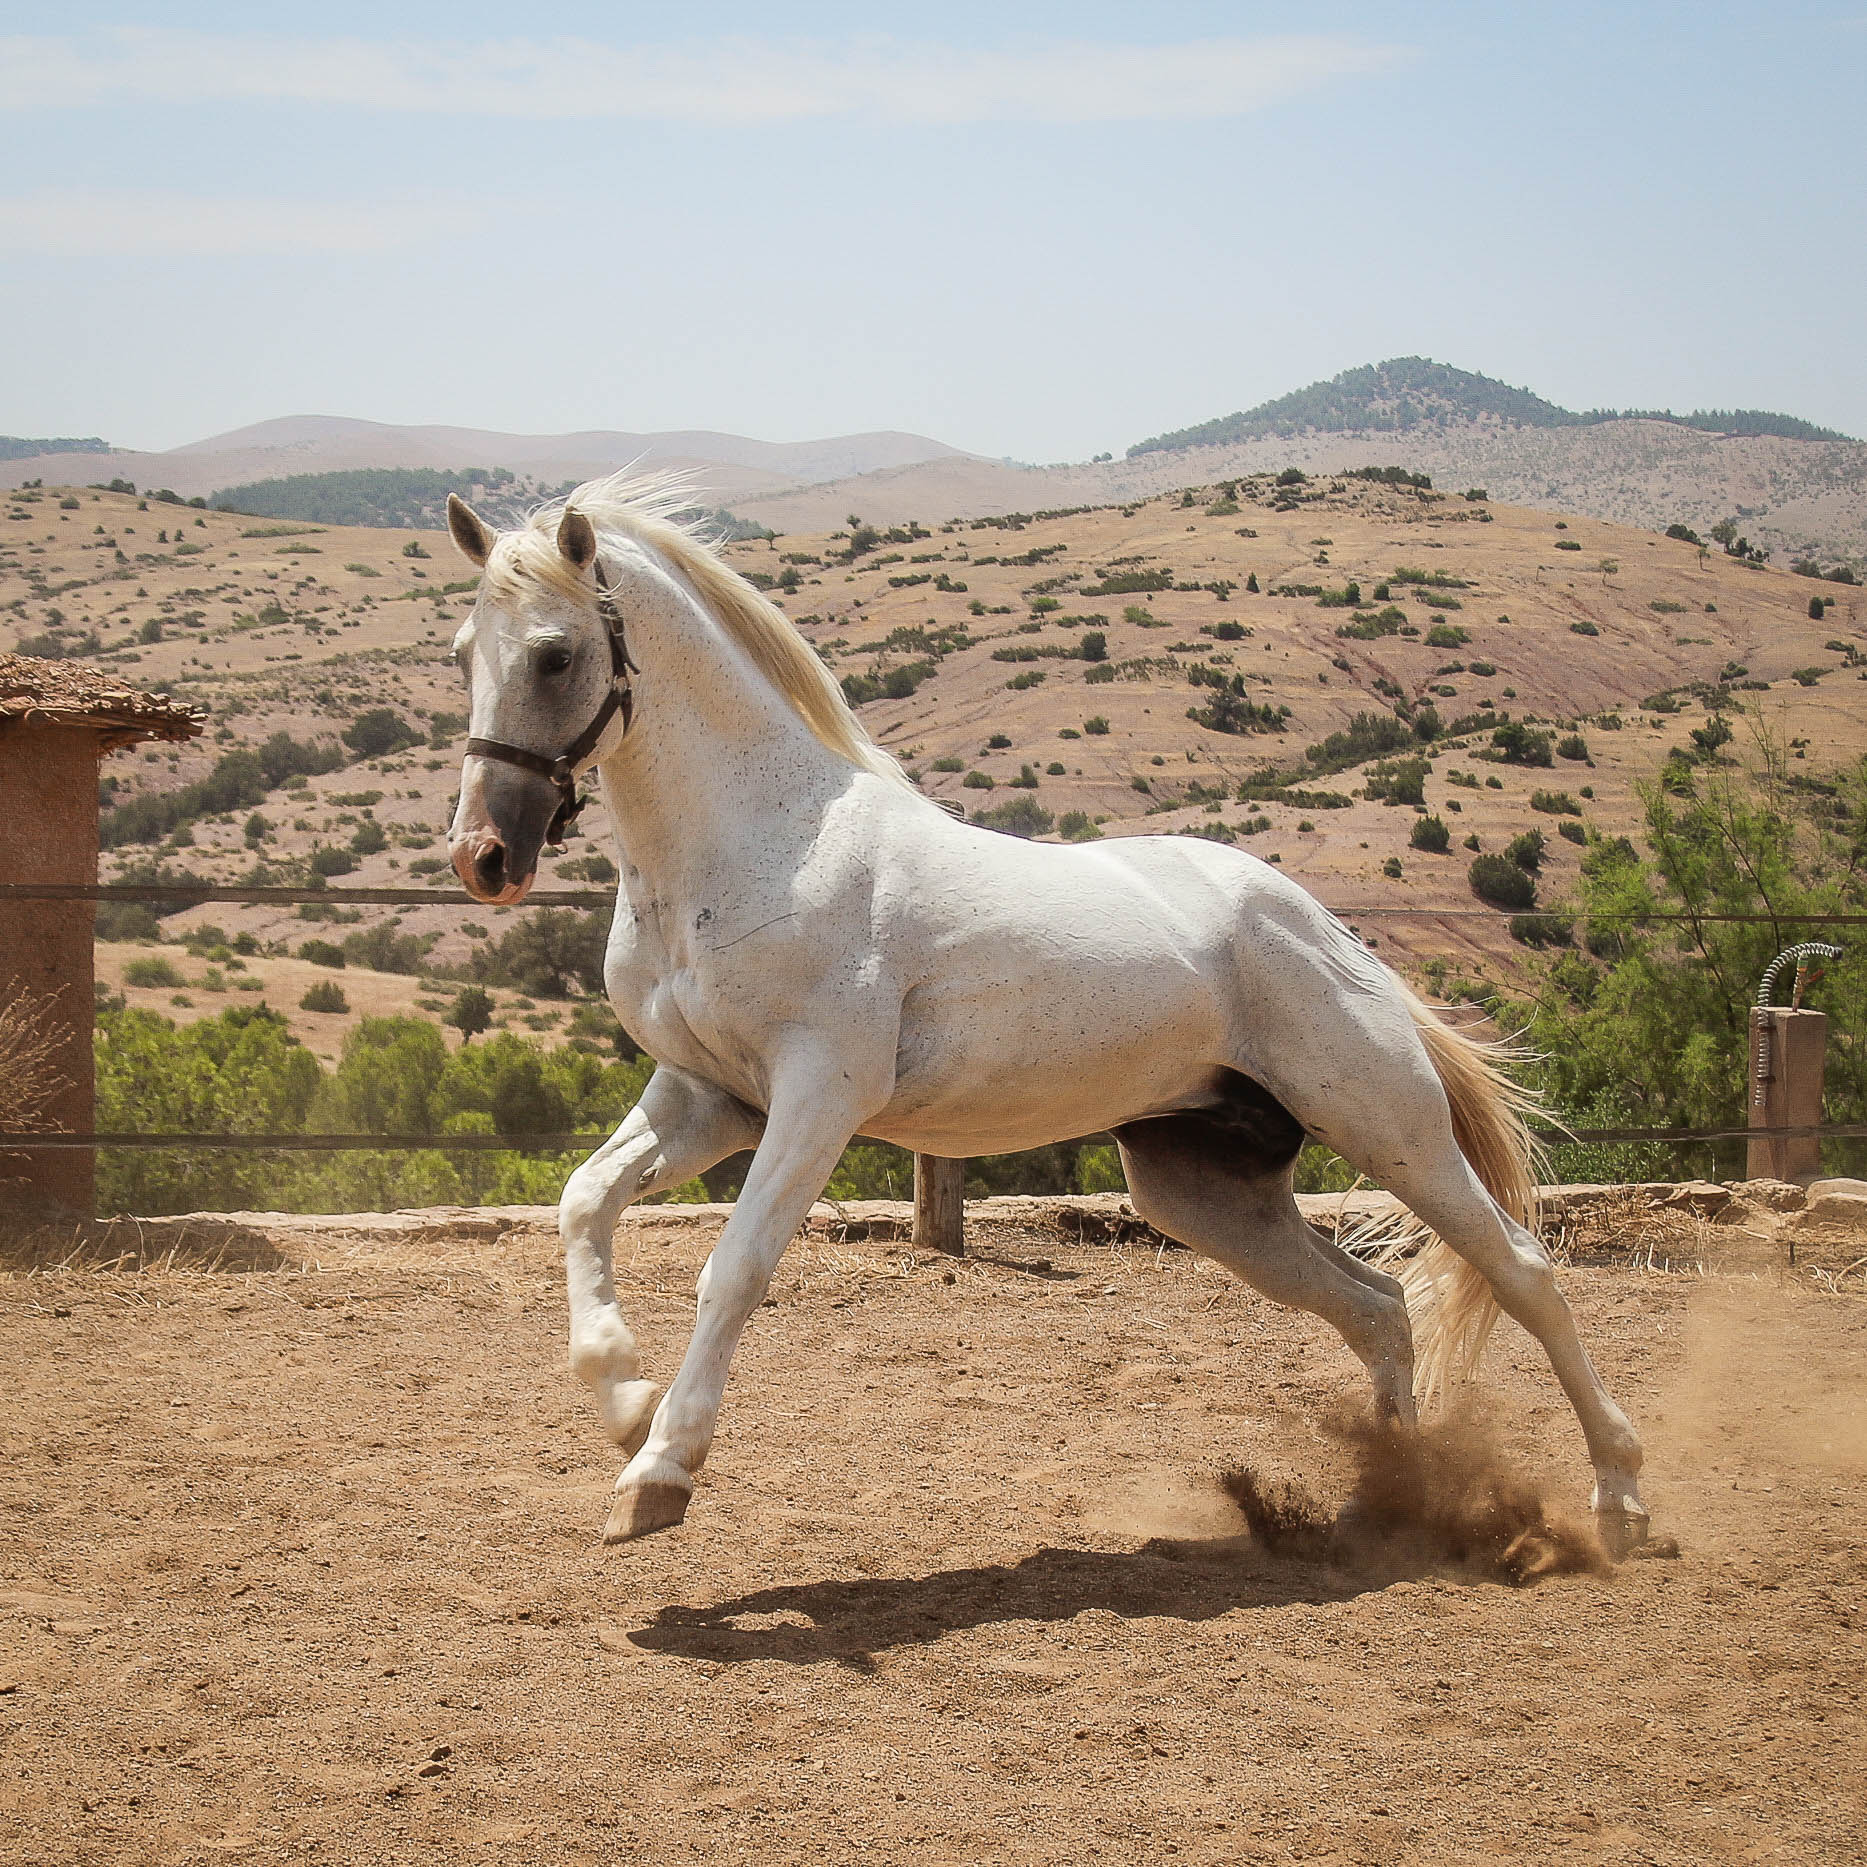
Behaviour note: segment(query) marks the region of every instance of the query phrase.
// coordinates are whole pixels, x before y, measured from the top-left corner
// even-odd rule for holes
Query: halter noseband
[[[625,734],[633,719],[632,675],[640,671],[628,653],[623,621],[609,592],[604,588],[599,564],[596,606],[603,621],[610,654],[610,686],[595,716],[564,752],[555,758],[495,740],[469,736],[465,749],[466,755],[504,762],[544,777],[556,786],[560,799],[544,840],[558,848],[587,800],[576,795],[576,771],[589,759],[612,719],[620,712]]]

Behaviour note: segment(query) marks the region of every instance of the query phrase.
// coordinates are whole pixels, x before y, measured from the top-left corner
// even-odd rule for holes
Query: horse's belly
[[[864,1130],[920,1151],[948,1154],[1006,1152],[1049,1144],[1197,1102],[1224,1061],[1220,1010],[1200,990],[1158,991],[1132,1007],[1118,988],[1100,997],[1079,985],[1075,994],[1046,1006],[1041,993],[994,1005],[963,1001],[928,1007],[910,1000],[898,1050],[895,1095],[879,1119]]]

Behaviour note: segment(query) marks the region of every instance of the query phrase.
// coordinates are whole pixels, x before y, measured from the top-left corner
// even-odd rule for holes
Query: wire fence
[[[87,1149],[190,1148],[239,1151],[392,1152],[427,1150],[490,1152],[565,1152],[592,1149],[611,1138],[608,1130],[593,1132],[443,1133],[404,1134],[202,1133],[84,1133],[0,1132],[0,1151],[67,1151]],[[1680,1144],[1729,1140],[1867,1139],[1867,1123],[1826,1123],[1801,1126],[1665,1128],[1532,1128],[1537,1139],[1553,1146],[1647,1142]],[[1112,1144],[1117,1137],[1106,1133],[1071,1138],[1075,1145]]]
[[[311,887],[168,884],[94,884],[0,883],[0,901],[15,900],[165,904],[178,908],[210,904],[285,906],[320,904],[339,906],[450,906],[485,912],[490,904],[454,897],[437,889],[421,890],[366,887]],[[1629,909],[1620,913],[1593,910],[1535,910],[1592,922],[1632,921],[1641,924],[1803,926],[1867,926],[1867,912],[1821,912],[1735,913]],[[1478,920],[1505,925],[1522,911],[1479,906],[1440,907],[1421,904],[1322,904],[1339,919],[1398,918],[1421,920]],[[614,908],[617,890],[611,888],[536,888],[510,907]]]
[[[10,1153],[119,1149],[173,1149],[334,1153],[427,1151],[559,1153],[585,1151],[606,1142],[609,1133],[417,1134],[254,1134],[222,1133],[0,1133],[0,1148]],[[180,883],[8,883],[0,883],[0,901],[161,904],[175,909],[214,904],[257,906],[453,906],[480,911],[489,906],[436,889],[326,886],[250,886]],[[1538,1128],[1537,1139],[1550,1145],[1623,1144],[1690,1145],[1716,1142],[1867,1139],[1867,1123],[1827,1123],[1794,1127]],[[1572,917],[1594,923],[1759,925],[1780,928],[1867,926],[1867,913],[1740,913],[1630,910],[1616,915],[1592,911]],[[1340,919],[1479,920],[1508,926],[1513,912],[1484,906],[1439,907],[1422,904],[1323,904]],[[614,887],[534,889],[512,907],[598,910],[615,907]],[[1111,1136],[1080,1137],[1086,1143],[1109,1143]]]

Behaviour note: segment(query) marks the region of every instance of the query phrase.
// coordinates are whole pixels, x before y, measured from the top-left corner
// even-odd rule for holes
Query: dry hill
[[[87,442],[82,453],[0,454],[0,486],[17,486],[29,480],[105,483],[120,477],[143,489],[168,488],[190,498],[258,480],[367,468],[501,468],[539,486],[586,479],[636,464],[703,475],[714,499],[736,498],[952,456],[958,451],[923,436],[884,431],[782,444],[709,431],[630,432],[594,431],[557,435],[517,435],[452,426],[407,426],[328,416],[300,416],[267,421],[162,452],[107,450]]]
[[[938,798],[1079,835],[1191,831],[1226,838],[1282,864],[1403,960],[1440,952],[1496,966],[1519,958],[1497,922],[1433,917],[1469,908],[1467,836],[1491,851],[1531,826],[1548,833],[1542,897],[1561,899],[1579,852],[1559,826],[1629,831],[1638,816],[1632,788],[1727,695],[1822,762],[1867,744],[1863,593],[1619,526],[1345,478],[1281,488],[1267,479],[1098,509],[943,522],[880,536],[797,535],[731,547],[733,561],[766,583],[860,697],[862,718]],[[286,775],[257,804],[156,821],[107,852],[106,873],[151,861],[222,881],[300,876],[314,858],[345,882],[432,887],[436,901],[397,916],[397,932],[432,942],[429,963],[457,964],[512,917],[465,906],[446,866],[444,830],[458,771],[463,700],[445,645],[472,601],[473,580],[440,534],[284,526],[102,493],[42,489],[7,500],[0,542],[0,603],[29,652],[82,652],[203,704],[213,723],[201,742],[111,760],[112,809],[174,794],[230,753],[284,733],[331,756],[333,769]],[[1389,721],[1398,702],[1413,716],[1429,704],[1456,735],[1412,748],[1432,760],[1424,798],[1453,831],[1445,855],[1410,848],[1415,811],[1370,798],[1368,764],[1305,755],[1364,714]],[[260,948],[241,970],[329,1051],[331,1027],[298,1010],[300,962],[268,957],[377,924],[345,911],[213,909],[173,919],[251,933]],[[1511,719],[1581,743],[1545,768],[1489,760],[1494,724]],[[403,745],[343,747],[337,735],[385,706],[403,723]],[[581,878],[608,847],[598,807],[555,870]],[[436,997],[414,978],[368,990],[353,969],[353,1008]],[[570,1013],[506,995],[500,1016],[563,1034]],[[1239,786],[1275,766],[1296,792],[1239,802]],[[190,964],[184,1012],[224,1004]],[[179,988],[159,985],[130,995],[164,1009]],[[1532,808],[1536,793],[1567,794],[1556,812]],[[1809,617],[1811,594],[1833,599],[1820,622]],[[1367,909],[1419,909],[1391,922]]]

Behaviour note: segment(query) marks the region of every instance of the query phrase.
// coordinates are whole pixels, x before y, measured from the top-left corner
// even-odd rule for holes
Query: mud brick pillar
[[[963,1208],[964,1160],[918,1154],[914,1155],[914,1217],[912,1243],[918,1248],[930,1249],[957,1256],[964,1255]]]
[[[1759,1007],[1750,1013],[1750,1076],[1748,1088],[1748,1125],[1753,1128],[1809,1126],[1822,1122],[1827,1016],[1817,1011]],[[1820,1141],[1813,1137],[1802,1139],[1752,1139],[1747,1145],[1748,1177],[1791,1181],[1820,1175]]]
[[[0,876],[20,884],[95,884],[98,852],[98,774],[103,745],[99,732],[84,725],[30,725],[0,721],[0,811],[4,812],[7,849]],[[0,994],[24,993],[30,1003],[44,1006],[57,1038],[56,1068],[62,1083],[41,1112],[50,1127],[77,1134],[94,1131],[94,903],[87,901],[0,900]],[[91,1217],[94,1209],[94,1154],[87,1149],[17,1153],[2,1162],[7,1200]]]

